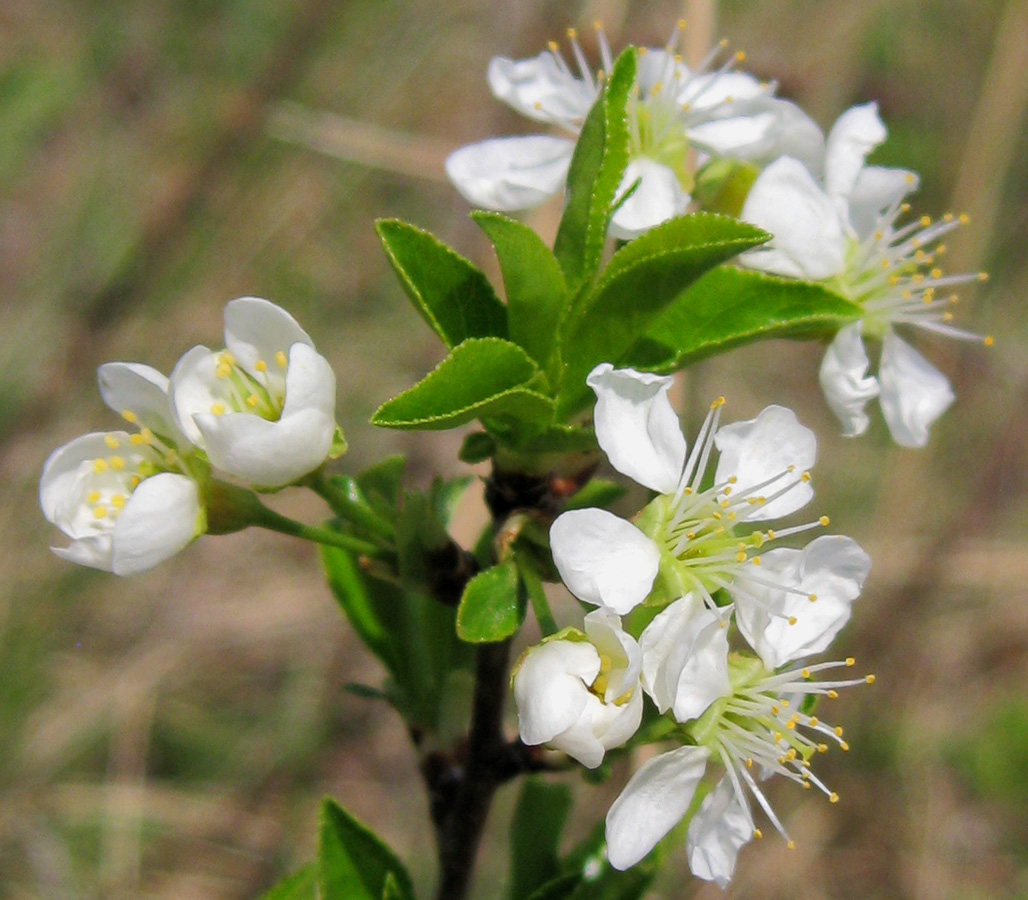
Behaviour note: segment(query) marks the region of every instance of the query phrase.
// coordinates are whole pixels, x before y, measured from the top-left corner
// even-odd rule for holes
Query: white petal
[[[105,571],[112,571],[112,543],[110,531],[75,540],[66,547],[51,547],[52,552],[60,558],[73,563]]]
[[[330,449],[335,426],[334,420],[319,410],[307,409],[275,422],[268,421],[250,413],[202,414],[193,417],[203,434],[209,460],[214,467],[255,487],[274,488],[289,484],[312,471],[324,462]]]
[[[650,759],[636,771],[608,812],[606,819],[606,836],[609,862],[616,869],[625,870],[643,859],[654,847],[681,819],[688,809],[705,768],[709,753],[704,747],[685,746]]]
[[[696,80],[691,75],[688,68],[678,59],[663,48],[654,48],[650,47],[638,53],[636,82],[642,98],[647,98],[653,88],[659,85],[664,98],[668,97],[667,90],[672,84],[687,85],[696,85]],[[680,106],[684,101],[678,100]]]
[[[215,373],[217,362],[214,355],[207,347],[197,346],[184,353],[173,370],[170,378],[171,402],[180,428],[190,442],[204,448],[204,437],[195,421],[195,415],[209,413],[213,405],[222,399],[213,391],[218,383]]]
[[[627,703],[621,706],[603,703],[594,694],[588,693],[583,713],[570,728],[547,742],[547,746],[565,753],[589,768],[595,768],[600,765],[607,750],[621,745],[633,735],[640,724],[643,706],[641,692],[637,691]]]
[[[739,259],[747,266],[782,275],[818,280],[830,278],[844,269],[847,240],[843,224],[835,204],[814,180],[802,162],[788,157],[782,157],[773,163],[758,176],[746,200],[740,218],[772,233],[773,239],[763,247],[743,254]]]
[[[955,398],[947,378],[933,366],[919,353],[889,330],[884,337],[879,369],[879,378],[881,386],[880,405],[891,434],[896,443],[905,447],[922,447],[927,443],[929,427],[949,406]]]
[[[864,433],[869,422],[865,409],[867,402],[880,394],[877,378],[866,375],[869,363],[861,337],[862,322],[856,322],[840,330],[826,352],[819,370],[819,381],[829,406],[843,425],[843,435],[856,436]]]
[[[734,475],[737,479],[732,492],[737,495],[767,498],[766,502],[752,505],[739,519],[762,520],[784,516],[801,508],[812,498],[813,491],[809,483],[801,480],[801,475],[812,467],[816,458],[816,437],[812,431],[799,423],[794,413],[786,408],[774,405],[763,410],[755,419],[723,426],[714,437],[720,456],[715,475],[715,483],[722,484]],[[791,484],[786,492],[772,500],[772,494]]]
[[[763,155],[764,140],[775,126],[775,116],[769,112],[713,119],[690,127],[687,132],[690,143],[712,156],[742,159],[749,159],[754,155]]]
[[[176,424],[169,396],[169,379],[157,370],[142,364],[115,362],[101,365],[97,371],[100,394],[105,404],[119,414],[127,411],[133,414],[140,425],[151,429],[154,433],[167,439],[177,446],[184,443],[183,436]]]
[[[626,614],[645,599],[652,587],[659,566],[659,550],[651,540],[632,524],[604,510],[587,509],[565,512],[554,521],[550,531],[550,541],[554,562],[565,584],[574,595],[585,602],[606,607],[621,615]]]
[[[699,717],[715,701],[731,693],[731,686],[728,674],[728,636],[727,619],[710,610],[705,609],[695,615],[682,632],[666,661],[666,676],[674,693],[671,709],[675,719],[682,723]]]
[[[770,671],[787,663],[825,650],[850,617],[852,603],[859,595],[870,568],[870,558],[856,542],[845,536],[831,535],[817,538],[801,550],[778,548],[761,555],[761,585],[738,579],[733,595],[736,601],[736,620],[740,631]],[[768,581],[782,586],[778,589],[766,587]]]
[[[750,107],[772,115],[774,120],[758,142],[738,149],[736,153],[739,157],[764,165],[768,164],[781,157],[790,157],[799,161],[812,172],[820,172],[823,166],[825,141],[822,131],[813,120],[794,103],[772,97],[767,97],[749,103]]]
[[[909,193],[917,189],[919,181],[915,173],[904,169],[866,166],[860,172],[856,182],[849,196],[849,220],[859,240],[863,240],[877,228],[879,215],[900,201]]]
[[[125,432],[98,432],[80,436],[56,449],[46,460],[41,474],[39,497],[40,505],[46,519],[61,528],[72,537],[80,537],[76,530],[67,531],[69,520],[66,510],[71,497],[74,504],[78,503],[77,497],[83,476],[82,466],[85,462],[91,464],[94,459],[108,457],[111,451],[105,442],[108,437],[112,437],[120,443],[128,442],[130,436]]]
[[[552,53],[544,52],[535,57],[519,60],[495,56],[490,62],[487,73],[487,79],[494,96],[524,115],[535,120],[572,127],[584,119],[597,95],[597,90],[558,64]]]
[[[444,165],[448,176],[463,197],[473,206],[504,212],[518,211],[533,208],[561,191],[565,182],[574,146],[573,141],[542,135],[491,139],[462,147],[448,157]]]
[[[689,104],[689,114],[720,112],[731,115],[737,105],[746,105],[746,101],[770,95],[770,91],[752,76],[742,72],[723,72],[725,73],[693,76],[685,83],[677,98],[680,105]]]
[[[825,169],[825,187],[828,194],[834,197],[848,198],[856,183],[868,153],[886,138],[886,130],[878,115],[877,104],[873,102],[849,109],[839,117],[829,133],[826,144]]]
[[[530,649],[521,663],[513,679],[514,696],[518,712],[519,733],[526,744],[533,745],[545,743],[567,730],[581,718],[590,694],[587,688],[600,672],[600,658],[591,643],[560,640],[544,643]]]
[[[286,419],[298,412],[309,409],[316,410],[334,419],[336,386],[335,373],[326,359],[311,347],[299,342],[289,347],[285,384],[285,395],[281,418]]]
[[[687,833],[686,847],[691,873],[699,878],[717,883],[720,888],[726,888],[732,876],[739,849],[751,840],[754,834],[754,825],[749,810],[736,794],[730,779],[725,776],[710,794],[706,797],[690,823]]]
[[[302,344],[313,349],[313,341],[307,333],[287,311],[265,299],[253,297],[242,297],[229,302],[224,311],[226,349],[231,353],[242,368],[252,374],[256,373],[255,365],[259,359],[267,364],[267,370],[263,377],[274,377],[279,368],[273,363],[277,352],[287,352],[294,344]]]
[[[646,158],[638,158],[628,164],[618,190],[619,197],[638,180],[639,184],[631,195],[616,210],[610,222],[610,235],[620,239],[629,240],[642,234],[659,224],[685,212],[690,198],[683,190],[674,172],[666,166]]]
[[[142,481],[132,494],[115,523],[112,538],[112,572],[121,575],[133,575],[149,569],[183,549],[196,537],[203,523],[198,485],[188,477],[173,473],[160,473]]]
[[[685,461],[687,445],[677,416],[666,396],[673,382],[671,377],[638,372],[629,368],[615,370],[610,364],[605,363],[594,368],[587,378],[587,383],[597,395],[594,422],[598,442],[614,468],[641,484],[661,493],[673,493],[676,489]]]
[[[690,593],[670,604],[655,617],[644,630],[640,638],[640,646],[642,653],[642,681],[645,691],[654,701],[661,713],[666,712],[673,704],[677,687],[677,678],[671,679],[667,678],[667,661],[688,625],[704,608],[702,599],[696,593]]]

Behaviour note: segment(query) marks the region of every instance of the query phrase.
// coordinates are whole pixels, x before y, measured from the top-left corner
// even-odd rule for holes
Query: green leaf
[[[526,441],[519,449],[527,453],[557,453],[561,454],[578,453],[587,453],[598,449],[594,431],[590,428],[585,428],[560,424],[555,424]]]
[[[517,631],[524,619],[526,610],[526,596],[519,580],[516,563],[513,557],[478,574],[467,583],[457,614],[457,634],[461,640],[471,643],[484,643],[505,640]]]
[[[322,804],[319,819],[319,852],[318,857],[320,900],[382,900],[386,896],[400,900],[414,900],[414,891],[410,878],[403,865],[392,852],[371,830],[351,816],[333,800],[326,798]]]
[[[559,264],[553,254],[538,235],[525,225],[495,212],[475,211],[471,215],[489,238],[495,249],[502,273],[506,295],[509,339],[524,349],[546,373],[554,374],[553,357],[557,327],[567,296],[565,280]]]
[[[615,61],[603,90],[584,121],[570,164],[565,196],[565,207],[554,245],[554,251],[572,295],[584,284],[591,282],[600,262],[616,194],[629,159],[629,134],[626,110],[636,74],[636,51],[629,47]]]
[[[439,430],[452,428],[477,418],[495,418],[503,422],[525,423],[532,429],[540,429],[553,418],[553,401],[538,390],[545,389],[545,379],[538,367],[521,347],[499,338],[469,338],[454,348],[442,362],[418,384],[382,405],[370,420],[374,425],[404,429]]]
[[[561,344],[565,365],[561,387],[560,408],[564,414],[577,410],[589,394],[585,379],[591,369],[600,362],[620,363],[625,355],[647,332],[652,323],[685,288],[711,268],[768,239],[766,232],[737,220],[713,214],[698,214],[670,219],[627,244],[614,255],[593,290],[571,314],[562,331]]]
[[[525,782],[516,805],[511,825],[511,900],[525,900],[560,874],[559,841],[572,800],[570,788],[564,784],[555,784],[532,778]]]
[[[281,881],[259,899],[261,900],[317,900],[317,879],[318,873],[317,866],[313,863],[308,865],[293,875]]]
[[[427,232],[399,220],[386,219],[376,222],[376,228],[390,262],[411,302],[449,349],[469,337],[507,337],[506,311],[485,275],[467,260]]]
[[[795,338],[829,337],[862,315],[860,307],[817,284],[771,277],[755,271],[725,267],[713,270],[680,295],[651,325],[646,338],[629,353],[624,361],[637,367],[665,373],[737,346],[763,339],[788,337]]]
[[[402,479],[405,466],[405,458],[401,455],[395,455],[386,458],[370,467],[357,476],[357,481],[367,500],[377,513],[392,521],[396,516],[402,492]]]

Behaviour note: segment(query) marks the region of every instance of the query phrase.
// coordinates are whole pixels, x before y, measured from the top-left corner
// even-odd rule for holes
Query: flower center
[[[257,415],[269,421],[276,421],[280,418],[285,400],[284,377],[288,364],[287,352],[280,349],[275,352],[271,362],[259,358],[254,364],[252,373],[241,367],[231,353],[225,350],[215,354],[216,365],[215,372],[217,382],[212,391],[217,398],[209,410],[216,415],[222,415],[228,412],[244,412]]]

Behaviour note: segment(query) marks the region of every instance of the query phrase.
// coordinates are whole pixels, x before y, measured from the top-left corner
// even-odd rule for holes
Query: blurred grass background
[[[426,806],[403,729],[391,711],[341,690],[348,681],[378,682],[381,674],[338,616],[309,546],[257,532],[202,540],[149,575],[125,580],[72,567],[52,557],[36,498],[38,471],[51,449],[82,432],[116,426],[95,392],[94,368],[106,360],[145,361],[166,371],[193,343],[219,344],[223,303],[242,294],[262,295],[291,309],[339,373],[340,416],[352,448],[342,467],[353,472],[387,452],[409,453],[413,480],[457,472],[457,436],[378,433],[365,424],[374,408],[438,361],[441,349],[403,299],[370,228],[375,216],[404,216],[494,269],[490,250],[440,171],[444,154],[461,143],[532,128],[489,96],[484,77],[490,55],[531,56],[567,28],[603,21],[613,43],[662,44],[684,9],[681,0],[489,3],[484,0],[219,0],[0,0],[0,528],[0,898],[249,898],[312,856],[316,803],[327,792],[380,830],[408,862],[426,897],[435,872]],[[687,411],[725,393],[734,419],[776,402],[792,405],[819,436],[818,508],[873,553],[873,575],[838,648],[878,675],[878,684],[835,701],[853,751],[823,758],[819,773],[843,798],[835,807],[776,783],[772,799],[799,844],[791,853],[774,837],[744,851],[729,897],[1028,899],[1028,517],[1026,513],[1028,228],[1028,2],[1016,0],[689,0],[688,52],[722,35],[747,52],[746,67],[801,103],[825,128],[850,104],[877,99],[891,135],[874,160],[914,168],[923,175],[915,212],[969,211],[973,223],[949,240],[948,271],[988,269],[991,281],[965,291],[959,324],[997,335],[993,349],[922,340],[926,353],[952,377],[959,398],[920,453],[893,448],[879,419],[863,440],[843,441],[814,386],[821,347],[774,343],[740,350],[691,371],[684,385]],[[493,898],[503,870],[503,827],[515,793],[500,793],[479,871],[477,897]],[[716,898],[717,888],[692,884],[679,852],[654,896]],[[580,789],[581,831],[608,806],[625,771],[607,787]],[[280,502],[298,516],[320,517],[321,507],[286,495]],[[541,232],[554,228],[553,207],[532,216]]]

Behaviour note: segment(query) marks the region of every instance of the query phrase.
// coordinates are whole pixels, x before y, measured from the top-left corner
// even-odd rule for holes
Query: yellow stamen
[[[104,437],[104,442],[108,448],[112,449],[117,449],[119,446],[119,441],[115,436],[107,433]]]

